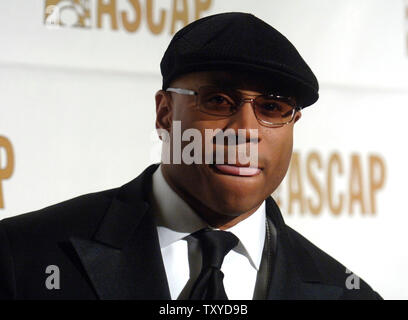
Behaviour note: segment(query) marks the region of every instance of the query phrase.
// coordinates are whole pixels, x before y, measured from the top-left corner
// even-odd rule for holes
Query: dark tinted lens
[[[237,105],[237,99],[236,95],[232,90],[224,89],[217,87],[201,87],[198,92],[198,105],[201,110],[207,113],[217,115],[229,115],[233,113]]]
[[[294,107],[288,100],[282,99],[278,99],[274,97],[266,96],[258,96],[255,101],[256,108],[255,108],[257,115],[261,120],[274,124],[281,124],[289,122],[292,118],[294,111]]]

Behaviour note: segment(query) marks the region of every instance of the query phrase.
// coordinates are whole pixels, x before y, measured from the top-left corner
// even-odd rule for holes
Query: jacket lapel
[[[149,205],[146,200],[151,184],[151,176],[158,166],[154,165],[149,167],[138,177],[129,183],[119,188],[117,194],[102,221],[98,230],[92,239],[71,238],[70,240],[97,294],[100,299],[170,299],[169,289],[160,250],[156,227],[153,216],[149,211]]]
[[[277,205],[270,196],[266,201],[266,209],[267,217],[272,220],[277,230],[276,247],[276,252],[274,256],[272,270],[269,281],[270,284],[267,296],[267,300],[297,300],[322,299],[327,300],[339,298],[343,292],[342,288],[324,283],[321,275],[313,261],[304,248],[295,243],[291,238],[280,211]]]
[[[72,238],[70,240],[98,297],[102,299],[133,299],[137,300],[150,299],[163,299],[170,300],[170,294],[156,230],[156,225],[147,200],[148,193],[151,187],[151,176],[159,165],[151,165],[142,174],[132,181],[118,189],[117,194],[96,233],[92,239]],[[273,223],[276,228],[277,236],[276,250],[272,264],[267,295],[267,299],[279,300],[286,299],[336,299],[343,293],[342,288],[324,283],[318,270],[303,248],[293,242],[278,207],[270,196],[266,201],[266,210],[267,216]]]

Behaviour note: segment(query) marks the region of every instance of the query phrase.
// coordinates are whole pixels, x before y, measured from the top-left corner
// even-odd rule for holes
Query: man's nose
[[[252,99],[246,99],[241,102],[241,104],[238,108],[237,112],[233,114],[230,118],[229,125],[230,128],[239,129],[258,129],[259,123],[256,117],[255,112],[253,107],[253,103]]]
[[[245,99],[238,108],[237,112],[230,116],[228,123],[228,128],[234,130],[237,135],[243,135],[238,133],[238,129],[245,130],[245,141],[249,143],[252,138],[253,140],[253,134],[252,137],[249,130],[257,130],[257,136],[256,140],[251,142],[260,142],[260,136],[258,131],[259,127],[259,123],[255,115],[254,110],[252,103],[253,103],[251,99]]]

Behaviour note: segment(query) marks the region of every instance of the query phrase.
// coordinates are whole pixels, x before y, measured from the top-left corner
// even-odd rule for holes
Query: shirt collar
[[[162,167],[161,166],[153,173],[152,188],[152,201],[158,227],[158,234],[161,249],[162,248],[166,247],[179,240],[203,228],[208,227],[208,224],[197,215],[190,207],[167,183],[161,171]]]
[[[265,204],[265,200],[258,209],[254,213],[244,220],[230,228],[228,230],[238,237],[246,254],[243,252],[249,259],[252,265],[258,270],[261,262],[266,232],[266,226],[265,221],[266,217]],[[240,248],[238,246],[238,251]]]
[[[152,188],[152,195],[151,199],[157,223],[157,227],[160,247],[164,248],[181,239],[203,228],[209,227],[207,223],[197,215],[194,211],[168,184],[165,179],[160,167],[153,173]],[[247,257],[254,268],[259,269],[262,255],[265,237],[265,202],[260,206],[252,215],[229,229],[228,230],[238,237],[240,242],[236,250]]]

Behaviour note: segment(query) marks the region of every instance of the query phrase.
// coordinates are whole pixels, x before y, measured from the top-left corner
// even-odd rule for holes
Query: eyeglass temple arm
[[[196,92],[192,90],[177,88],[167,88],[166,91],[170,92],[174,92],[179,94],[190,95],[197,95],[197,92]]]

